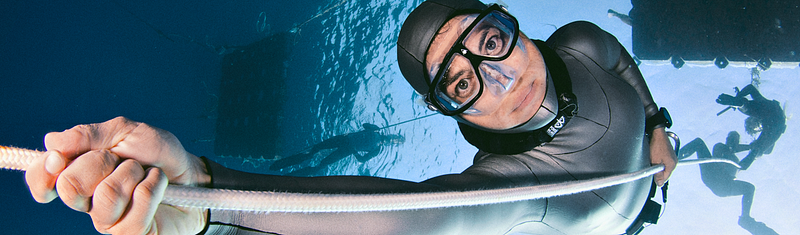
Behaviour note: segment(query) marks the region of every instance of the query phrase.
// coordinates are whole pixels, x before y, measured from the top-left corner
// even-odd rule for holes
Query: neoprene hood
[[[428,49],[438,31],[447,21],[456,16],[462,14],[479,12],[488,8],[485,4],[477,0],[428,0],[421,4],[411,12],[403,24],[398,37],[397,48],[398,64],[403,75],[412,87],[420,94],[427,94],[429,91],[430,84],[425,67],[425,57]]]

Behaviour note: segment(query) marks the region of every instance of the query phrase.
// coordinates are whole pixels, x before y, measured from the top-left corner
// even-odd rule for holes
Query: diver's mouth
[[[522,100],[519,101],[517,106],[512,109],[512,112],[516,111],[521,108],[527,107],[532,101],[534,97],[533,92],[533,83],[532,83],[526,88],[527,90],[527,92],[525,96],[520,99]]]

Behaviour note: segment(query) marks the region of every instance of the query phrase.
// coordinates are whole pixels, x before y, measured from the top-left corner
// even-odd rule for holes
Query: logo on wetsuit
[[[565,118],[564,116],[560,116],[554,124],[548,128],[547,133],[550,137],[553,137],[563,126],[565,122]]]

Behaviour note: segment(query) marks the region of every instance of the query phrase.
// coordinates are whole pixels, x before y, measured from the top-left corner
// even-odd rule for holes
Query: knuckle
[[[136,198],[142,200],[144,204],[148,204],[151,199],[152,196],[155,191],[157,184],[151,181],[143,181],[142,183],[137,186],[134,190],[134,198]]]
[[[56,183],[59,194],[62,198],[75,198],[78,196],[91,196],[92,190],[87,189],[85,182],[82,178],[70,172],[67,172],[60,175],[59,176]]]
[[[116,127],[120,127],[135,126],[139,124],[138,122],[134,121],[123,116],[118,116],[104,123],[108,126]]]
[[[135,184],[141,181],[144,177],[144,169],[141,164],[137,161],[132,159],[126,159],[119,165],[115,171],[118,171],[122,173],[121,177],[114,177],[119,180],[120,184],[126,184],[132,182]]]
[[[82,191],[81,181],[76,178],[62,175],[57,182],[57,189],[58,195],[64,203],[71,208],[78,211],[85,212],[89,211],[90,207],[87,197]]]
[[[105,180],[100,183],[92,198],[94,207],[93,210],[96,208],[105,209],[113,209],[115,205],[120,204],[125,196],[120,184],[115,180]]]
[[[100,164],[99,165],[100,169],[101,169],[107,173],[110,173],[110,171],[116,168],[118,163],[119,163],[119,157],[115,154],[111,153],[109,150],[103,149],[104,150],[92,151],[91,153],[95,154],[98,159]]]
[[[58,193],[64,203],[77,210],[82,211],[88,211],[91,206],[91,198],[98,187],[103,181],[116,167],[117,157],[106,150],[101,151],[91,151],[79,157],[57,177],[55,182]],[[106,185],[106,187],[114,187],[112,186]]]
[[[82,135],[86,136],[90,138],[93,136],[96,136],[97,128],[96,129],[97,124],[80,124],[82,125],[77,125],[70,129],[64,131],[65,134],[78,135]]]
[[[123,116],[118,116],[114,118],[107,121],[103,123],[102,124],[106,126],[122,126],[130,122],[131,122],[131,120]]]
[[[129,160],[124,161],[115,169],[113,173],[100,182],[92,199],[93,205],[91,213],[97,231],[102,233],[125,234],[142,234],[131,229],[132,228],[139,229],[134,225],[130,224],[138,221],[124,220],[124,214],[130,212],[124,212],[132,207],[132,194],[134,189],[143,177],[143,169],[139,163],[134,160]]]
[[[116,122],[125,122],[129,121],[129,119],[123,116],[118,116],[114,118],[109,121]]]
[[[145,204],[150,202],[154,194],[159,187],[162,180],[164,180],[165,176],[158,168],[151,168],[148,173],[148,175],[134,190],[134,198],[138,198],[146,200]]]

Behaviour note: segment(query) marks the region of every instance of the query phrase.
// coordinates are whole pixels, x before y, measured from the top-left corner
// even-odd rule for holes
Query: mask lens
[[[453,54],[451,58],[445,65],[447,69],[442,73],[438,79],[439,82],[435,89],[435,97],[442,107],[450,111],[454,111],[460,109],[476,98],[480,92],[482,86],[472,66],[467,58],[459,54]]]
[[[516,27],[515,22],[506,15],[497,11],[493,11],[483,18],[474,26],[468,35],[461,43],[473,54],[484,57],[491,58],[500,58],[506,56],[510,51]]]
[[[486,86],[494,95],[501,95],[510,89],[517,75],[519,69],[504,65],[501,61],[505,60],[511,53],[516,43],[518,25],[516,19],[491,6],[487,13],[482,13],[475,22],[470,25],[469,30],[460,36],[460,40],[451,49],[441,67],[435,65],[430,72],[438,71],[431,81],[435,83],[429,100],[446,115],[453,115],[464,112],[469,113],[481,113],[468,107],[476,102]]]

